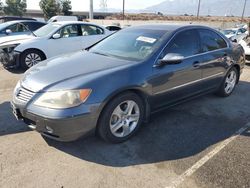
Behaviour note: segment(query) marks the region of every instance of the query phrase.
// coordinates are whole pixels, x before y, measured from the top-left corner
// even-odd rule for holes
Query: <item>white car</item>
[[[80,22],[77,21],[73,22],[65,21],[63,22],[56,22],[50,23],[39,29],[34,32],[34,35],[3,37],[0,40],[0,60],[5,67],[22,67],[23,69],[27,69],[40,62],[46,59],[63,54],[73,52],[84,49],[96,43],[104,38],[108,36],[113,33],[101,26],[90,23]]]
[[[243,38],[246,36],[247,36],[247,30],[243,28],[232,28],[230,29],[226,29],[221,31],[225,36],[233,41],[238,42]]]
[[[239,40],[239,44],[244,48],[245,53],[246,63],[250,63],[250,36],[246,37],[240,41]]]

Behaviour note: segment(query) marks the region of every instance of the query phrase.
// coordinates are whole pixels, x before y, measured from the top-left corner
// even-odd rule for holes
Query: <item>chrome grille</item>
[[[35,93],[28,90],[22,87],[20,88],[19,89],[16,95],[16,98],[21,101],[26,103],[26,102],[30,101],[30,100],[34,95]]]

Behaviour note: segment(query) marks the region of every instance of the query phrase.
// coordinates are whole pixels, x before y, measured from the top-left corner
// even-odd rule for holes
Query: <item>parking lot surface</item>
[[[0,74],[0,187],[72,187],[101,188],[122,187],[139,188],[193,187],[227,187],[250,187],[250,87],[250,68],[246,66],[239,84],[233,94],[227,98],[219,98],[212,94],[201,97],[188,102],[160,112],[151,116],[150,122],[144,125],[137,135],[125,143],[115,145],[106,143],[93,136],[69,143],[61,143],[44,138],[36,132],[32,131],[24,124],[15,120],[10,108],[10,101],[12,97],[12,91],[18,79],[23,75],[19,72],[10,72],[0,67]]]

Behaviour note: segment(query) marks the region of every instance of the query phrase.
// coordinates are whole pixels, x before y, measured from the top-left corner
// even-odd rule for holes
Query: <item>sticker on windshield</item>
[[[139,41],[148,42],[146,43],[151,43],[151,44],[155,42],[157,39],[143,36],[140,36],[135,40]]]

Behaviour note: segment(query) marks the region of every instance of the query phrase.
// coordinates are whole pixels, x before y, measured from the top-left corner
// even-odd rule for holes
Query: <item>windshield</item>
[[[57,31],[57,29],[62,25],[55,23],[52,23],[48,24],[35,31],[34,34],[38,37],[43,37],[47,36],[53,32]]]
[[[236,30],[224,30],[221,32],[225,35],[227,35],[236,34]]]
[[[157,30],[145,30],[139,29],[137,30],[130,30],[118,32],[99,43],[90,49],[90,52],[110,56],[116,57],[121,59],[132,60],[137,61],[144,60],[150,56],[155,50],[159,45],[162,42],[160,42],[163,37],[163,35],[167,33],[167,31]]]

